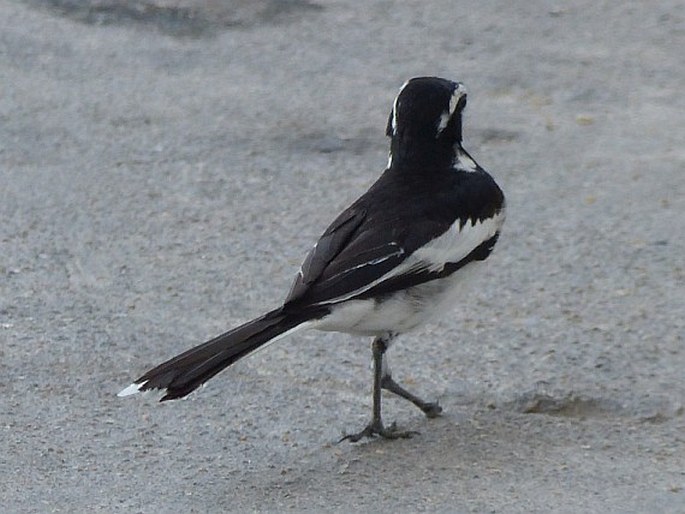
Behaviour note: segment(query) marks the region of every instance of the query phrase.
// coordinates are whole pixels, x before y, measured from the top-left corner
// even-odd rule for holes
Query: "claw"
[[[423,412],[425,413],[426,417],[431,418],[435,418],[439,416],[442,412],[442,407],[436,402],[434,403],[427,403],[420,407]]]
[[[366,437],[371,438],[377,436],[387,439],[407,439],[420,434],[416,431],[401,431],[397,429],[396,422],[386,428],[381,424],[371,423],[358,433],[344,435],[338,442],[339,443],[344,441],[357,442]]]

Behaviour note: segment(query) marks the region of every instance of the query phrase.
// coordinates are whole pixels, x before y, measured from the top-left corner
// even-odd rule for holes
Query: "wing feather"
[[[489,176],[472,173],[451,176],[455,182],[444,190],[422,189],[420,184],[404,181],[387,171],[372,188],[333,222],[307,256],[286,300],[284,305],[295,307],[331,304],[355,298],[387,293],[445,276],[474,260],[482,260],[491,252],[504,219],[504,199],[501,191]],[[413,198],[413,202],[398,209],[397,198]]]

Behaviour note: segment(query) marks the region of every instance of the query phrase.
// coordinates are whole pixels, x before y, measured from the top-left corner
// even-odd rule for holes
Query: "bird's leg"
[[[384,355],[392,336],[374,338],[372,345],[373,362],[374,368],[373,397],[373,413],[371,422],[360,432],[353,434],[346,435],[339,441],[348,440],[352,442],[357,442],[366,437],[373,437],[377,435],[389,439],[409,438],[418,433],[414,431],[399,431],[394,423],[388,427],[384,426],[381,415],[381,391],[383,387],[384,372],[383,359]]]
[[[439,416],[442,411],[442,407],[436,402],[427,402],[406,390],[403,387],[393,380],[389,372],[381,377],[381,387],[411,402],[424,412],[427,417],[432,418]]]

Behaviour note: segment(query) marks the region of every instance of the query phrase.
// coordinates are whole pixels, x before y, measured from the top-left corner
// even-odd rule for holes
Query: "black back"
[[[444,233],[456,223],[462,228],[467,222],[482,221],[496,215],[505,206],[503,193],[489,174],[474,162],[461,146],[461,117],[466,97],[462,84],[435,77],[423,77],[410,80],[404,85],[395,101],[386,130],[391,140],[391,165],[370,189],[339,216],[327,229],[305,260],[285,303],[286,307],[338,302],[364,295],[365,291],[389,291],[438,278],[437,273],[414,270],[403,279],[396,277],[384,287],[378,281],[419,248]],[[474,255],[465,255],[462,260],[486,258],[497,237],[490,241],[483,241],[473,247]],[[462,153],[474,164],[473,169],[459,169],[457,156]],[[465,261],[444,267],[452,272],[464,265]]]

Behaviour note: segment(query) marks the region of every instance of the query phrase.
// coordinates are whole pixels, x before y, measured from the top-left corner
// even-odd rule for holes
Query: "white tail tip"
[[[133,383],[116,394],[119,397],[124,397],[132,395],[139,393],[141,389],[147,382],[147,381],[140,383]]]

